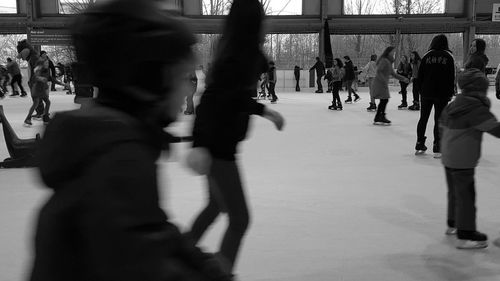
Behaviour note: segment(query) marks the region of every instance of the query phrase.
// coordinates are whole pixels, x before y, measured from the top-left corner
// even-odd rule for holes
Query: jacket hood
[[[47,186],[56,190],[78,177],[83,170],[88,168],[89,164],[101,157],[105,151],[120,143],[133,141],[150,143],[157,148],[157,153],[161,152],[163,141],[161,131],[156,132],[148,128],[138,120],[120,111],[100,106],[91,106],[90,108],[58,113],[47,127],[38,150],[38,156],[39,169],[42,179]]]
[[[489,108],[491,106],[491,102],[489,100],[483,92],[472,91],[470,92],[465,92],[457,95],[455,100],[448,105],[445,110],[449,116],[454,117],[458,117],[474,110],[485,106]]]
[[[460,73],[457,78],[458,86],[465,92],[483,92],[485,97],[489,84],[489,82],[484,73],[480,70],[476,68],[465,69],[462,73]]]

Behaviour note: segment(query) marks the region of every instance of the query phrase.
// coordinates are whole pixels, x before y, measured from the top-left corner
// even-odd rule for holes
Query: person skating
[[[327,86],[327,93],[331,93],[332,91],[332,81],[333,83],[332,71],[331,69],[327,69],[326,73],[323,79],[327,81],[328,88]]]
[[[160,206],[157,175],[157,161],[162,151],[166,149],[173,138],[164,132],[164,128],[175,120],[190,89],[186,77],[194,67],[193,47],[196,38],[183,22],[168,15],[154,1],[112,0],[98,3],[76,18],[73,34],[75,48],[78,60],[89,65],[93,82],[101,90],[94,104],[75,110],[58,113],[46,129],[40,145],[39,170],[42,182],[53,191],[39,213],[36,226],[34,261],[29,281],[112,281],[230,281],[231,277],[212,256],[204,253],[183,236]],[[103,51],[104,46],[113,51],[114,57]],[[143,71],[146,66],[151,72]]]
[[[40,59],[39,53],[30,45],[26,39],[22,39],[24,40],[19,41],[16,47],[18,54],[18,58],[19,58],[28,62],[28,85],[31,90],[36,82],[35,75],[34,76],[35,71],[34,70],[37,64]],[[32,117],[36,119],[41,119],[43,116],[45,111],[44,107],[45,107],[43,102],[39,102],[38,106],[35,110],[37,114]]]
[[[314,92],[317,93],[323,93],[323,89],[321,81],[321,79],[325,74],[325,67],[323,63],[318,56],[317,58],[316,56],[316,63],[310,68],[310,72],[311,70],[315,70],[316,72],[316,81],[318,89]]]
[[[233,271],[242,241],[249,223],[249,212],[238,165],[236,159],[237,144],[246,138],[250,114],[256,114],[272,121],[279,130],[283,128],[284,120],[279,113],[252,99],[258,77],[268,63],[262,51],[264,36],[263,29],[264,11],[259,0],[235,0],[226,19],[214,61],[207,78],[207,86],[196,109],[196,115],[193,131],[193,149],[189,152],[186,160],[189,167],[198,173],[206,176],[208,180],[208,204],[194,221],[186,235],[197,243],[221,212],[228,215],[228,225],[219,248],[218,257],[225,262],[229,271]]]
[[[374,125],[390,125],[391,121],[386,118],[385,110],[390,97],[389,85],[389,80],[390,76],[392,76],[400,81],[409,82],[408,78],[398,74],[394,71],[393,66],[394,61],[395,49],[393,46],[388,46],[384,51],[377,61],[377,67],[376,76],[373,81],[372,86],[370,89],[370,95],[375,99],[380,99],[376,115],[374,119]]]
[[[260,90],[258,93],[257,99],[266,99],[266,87],[268,83],[268,78],[267,69],[266,67],[266,71],[261,74],[259,78],[260,84]]]
[[[17,62],[12,60],[11,58],[7,58],[7,69],[8,73],[12,76],[10,85],[12,89],[13,94],[14,93],[20,94],[19,93],[15,88],[16,83],[18,87],[21,92],[20,96],[23,97],[27,96],[27,94],[24,89],[22,85],[22,75],[20,69],[20,68]]]
[[[457,249],[474,249],[487,247],[487,235],[477,231],[475,197],[476,197],[474,176],[481,152],[482,135],[485,131],[500,139],[500,124],[490,110],[491,103],[487,96],[487,92],[489,81],[480,69],[483,62],[472,58],[468,69],[458,75],[458,84],[462,92],[443,110],[440,122],[442,130],[441,146],[442,152],[442,162],[445,168],[448,193],[447,226],[446,235],[457,235],[458,240]]]
[[[5,66],[1,65],[0,66],[0,92],[2,95],[6,95],[8,92],[7,86],[9,83],[10,78],[9,75],[8,70]],[[17,92],[13,92],[10,96],[9,94],[10,97],[19,96],[19,93]]]
[[[439,118],[442,111],[454,95],[455,75],[455,65],[453,56],[449,50],[447,38],[443,33],[434,37],[430,44],[429,51],[424,55],[418,72],[418,76],[416,84],[421,93],[420,116],[417,126],[417,141],[415,146],[416,154],[423,154],[427,149],[425,143],[426,139],[425,132],[432,108],[434,107],[434,126],[433,133],[434,137],[433,148],[434,156],[438,158],[440,154]]]
[[[413,50],[410,54],[410,62],[412,70],[412,75],[411,82],[413,82],[412,86],[413,104],[407,108],[409,109],[407,110],[415,111],[419,111],[420,109],[420,93],[419,84],[415,82],[418,78],[418,72],[421,62],[421,58],[418,52]]]
[[[352,95],[354,95],[354,102],[356,102],[360,100],[360,96],[356,93],[352,87],[356,77],[353,64],[349,56],[344,56],[345,64],[344,63],[345,74],[344,79],[346,83],[346,88],[348,92],[348,97],[345,101],[345,103],[352,103]]]
[[[409,79],[412,75],[412,71],[411,66],[406,55],[401,55],[401,60],[399,64],[397,69],[397,73]],[[402,99],[401,105],[398,106],[398,109],[404,109],[408,107],[407,100],[407,88],[409,84],[403,81],[399,81],[401,89],[401,93]]]
[[[193,70],[189,75],[190,89],[190,93],[186,98],[186,108],[184,112],[185,115],[192,115],[194,112],[194,103],[193,101],[194,95],[197,91],[198,79],[195,71]]]
[[[365,73],[365,77],[367,85],[368,85],[370,96],[370,101],[369,106],[366,111],[376,111],[377,109],[376,103],[375,100],[371,94],[371,90],[370,90],[372,86],[373,80],[376,76],[376,71],[377,65],[376,67],[377,56],[376,54],[372,54],[370,58],[370,60],[365,66],[363,69],[363,73]]]
[[[294,70],[294,77],[296,81],[296,85],[295,90],[298,92],[300,92],[300,84],[299,86],[300,78],[300,74],[301,68],[299,66],[295,65]]]
[[[50,72],[48,60],[40,58],[34,70],[33,77],[34,75],[34,83],[31,89],[31,94],[33,102],[32,105],[28,111],[28,114],[24,122],[25,125],[30,126],[32,125],[31,119],[34,111],[39,105],[43,101],[45,104],[44,110],[42,118],[44,123],[48,123],[50,121],[49,112],[51,103],[49,99],[49,88],[48,84],[50,81]]]
[[[469,52],[467,60],[464,66],[466,68],[470,68],[470,64],[474,62],[480,62],[481,64],[478,68],[486,74],[486,68],[488,64],[489,60],[485,53],[486,47],[486,43],[483,39],[479,38],[477,38],[473,40],[469,49]]]
[[[268,92],[271,97],[271,103],[277,103],[275,102],[279,99],[278,98],[275,92],[275,87],[277,80],[276,69],[275,64],[273,61],[269,61],[269,66],[267,74],[268,79],[268,84],[267,86]]]
[[[332,105],[328,107],[329,109],[334,110],[341,110],[343,109],[342,104],[339,93],[340,88],[342,84],[342,79],[344,75],[344,70],[342,61],[338,58],[333,59],[333,66],[331,70],[332,76]]]

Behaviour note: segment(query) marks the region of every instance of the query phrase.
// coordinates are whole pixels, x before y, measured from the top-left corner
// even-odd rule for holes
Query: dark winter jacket
[[[276,68],[275,66],[271,66],[269,69],[267,75],[269,84],[270,83],[276,83],[277,81],[276,72]]]
[[[83,109],[57,114],[47,127],[41,143],[39,158],[41,179],[54,192],[41,209],[36,228],[36,238],[35,261],[30,281],[126,281],[149,280],[156,281],[181,280],[183,276],[212,269],[206,262],[210,258],[186,241],[175,226],[169,223],[166,215],[160,207],[159,200],[156,162],[167,138],[163,131],[150,129],[137,119],[121,111],[96,105]]]
[[[255,86],[259,78],[260,74],[267,71],[268,63],[260,48],[260,30],[264,14],[262,6],[258,0],[234,1],[230,14],[226,19],[225,27],[214,62],[208,74],[206,88],[196,109],[196,116],[193,129],[194,147],[204,147],[208,149],[213,157],[226,160],[234,160],[235,158],[237,144],[246,137],[250,114],[263,115],[265,106],[257,102],[252,98],[255,93]]]
[[[410,63],[406,63],[400,62],[397,69],[397,73],[405,77],[409,78],[412,76],[412,72],[411,65]]]
[[[352,61],[346,61],[345,65],[344,66],[345,71],[345,75],[343,79],[346,81],[351,81],[355,79],[355,75],[354,68]]]
[[[42,97],[48,95],[48,91],[49,87],[48,82],[49,82],[51,78],[50,76],[50,72],[49,68],[44,67],[40,65],[36,67],[35,67],[33,75],[33,85],[31,89],[31,95],[33,98]]]
[[[441,142],[442,162],[445,167],[460,169],[467,169],[476,167],[478,163],[481,153],[481,145],[483,132],[487,132],[497,137],[500,137],[500,124],[495,117],[490,111],[490,101],[486,96],[488,85],[488,80],[479,69],[470,69],[465,71],[458,76],[458,81],[459,85],[462,90],[462,94],[457,95],[455,100],[448,105],[443,111],[441,116],[440,125],[442,132]]]
[[[486,73],[486,68],[489,61],[488,57],[484,54],[480,54],[476,53],[472,54],[468,57],[467,61],[465,64],[465,69],[473,68],[477,68],[481,70],[482,72]]]
[[[444,100],[449,101],[454,94],[455,78],[455,65],[453,56],[449,51],[441,50],[432,50],[427,52],[422,59],[418,73],[418,77],[416,80],[418,87],[421,91],[421,96],[423,99]]]
[[[9,74],[13,77],[21,74],[20,68],[18,63],[14,61],[11,61],[11,62],[7,64],[7,70]]]
[[[312,70],[316,70],[316,73],[318,77],[323,77],[321,76],[325,75],[325,68],[324,64],[320,61],[316,61],[316,63],[309,69]]]

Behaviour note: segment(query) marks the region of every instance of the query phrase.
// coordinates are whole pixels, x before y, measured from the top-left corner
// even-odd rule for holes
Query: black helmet
[[[95,3],[77,18],[73,27],[73,36],[77,57],[80,63],[85,64],[90,72],[89,78],[92,84],[100,88],[98,100],[105,100],[111,102],[130,103],[134,106],[149,105],[163,99],[163,95],[168,92],[169,83],[165,81],[163,70],[165,66],[174,64],[194,56],[191,48],[195,41],[195,37],[183,22],[162,10],[155,0],[112,0]]]

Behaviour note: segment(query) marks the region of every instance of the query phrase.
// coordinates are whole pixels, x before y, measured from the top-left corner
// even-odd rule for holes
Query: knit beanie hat
[[[490,83],[483,72],[476,68],[469,68],[460,73],[457,78],[458,84],[460,88],[465,92],[477,91],[480,92],[486,92]]]

